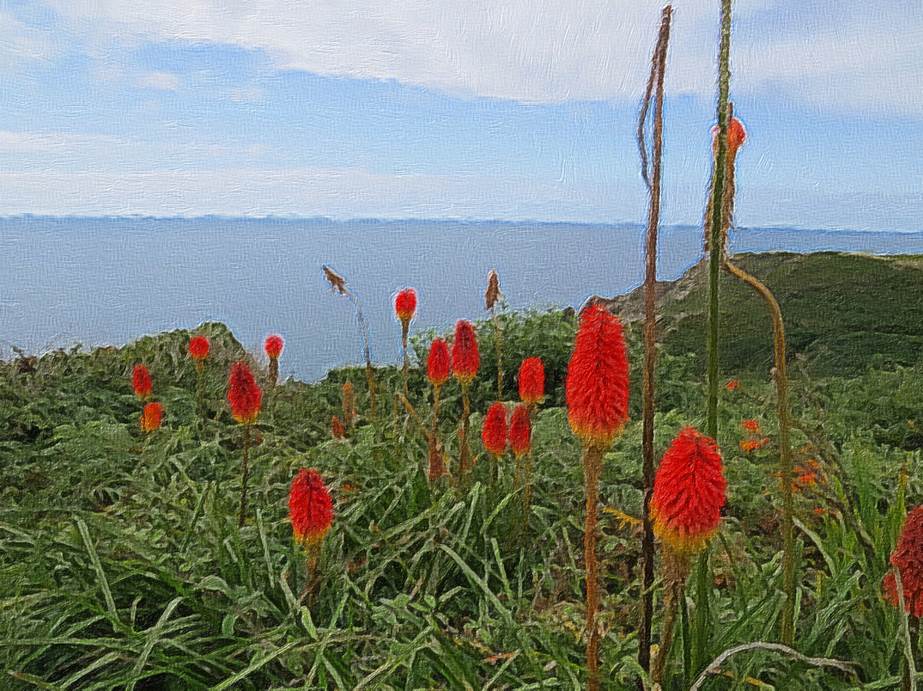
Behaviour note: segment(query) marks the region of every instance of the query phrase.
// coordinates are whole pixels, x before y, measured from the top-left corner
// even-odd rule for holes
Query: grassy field
[[[507,397],[515,393],[513,374],[523,356],[541,355],[547,366],[549,392],[534,421],[535,493],[528,517],[512,484],[512,459],[499,464],[499,482],[492,483],[478,433],[481,416],[496,393],[490,325],[481,324],[482,370],[472,390],[472,446],[479,458],[469,487],[426,482],[427,444],[417,425],[393,401],[401,387],[399,369],[379,368],[380,419],[370,421],[364,375],[360,369],[340,369],[314,385],[289,380],[268,391],[254,437],[249,519],[238,529],[241,431],[228,414],[225,392],[229,364],[247,355],[221,324],[201,327],[213,343],[206,371],[207,416],[196,415],[196,371],[185,355],[189,331],[146,337],[121,349],[61,352],[0,363],[0,679],[2,689],[580,688],[584,682],[582,529],[583,485],[579,446],[568,427],[561,388],[577,322],[572,313],[503,314]],[[734,656],[702,687],[709,689],[899,689],[904,642],[901,617],[881,596],[881,584],[904,514],[923,497],[923,306],[923,261],[820,254],[747,256],[744,264],[777,291],[790,329],[797,466],[796,520],[800,571],[795,648],[804,655],[850,661],[853,673],[823,669],[767,651]],[[723,371],[740,386],[722,393],[719,436],[729,487],[722,528],[710,551],[712,601],[706,645],[707,662],[735,644],[775,640],[782,603],[773,396],[768,373],[770,350],[763,314],[749,294],[725,282]],[[639,606],[640,424],[634,420],[605,460],[601,491],[602,669],[605,689],[635,689]],[[681,426],[703,423],[702,276],[695,270],[665,291],[655,445],[659,456]],[[304,600],[305,559],[292,540],[286,501],[292,476],[299,467],[317,467],[334,495],[336,515],[321,556],[319,588]],[[166,411],[163,429],[144,437],[138,428],[139,405],[129,383],[135,362],[147,363]],[[347,440],[331,439],[330,419],[339,412],[341,384],[349,379],[356,388],[360,419]],[[450,460],[456,457],[459,389],[448,383],[439,428]],[[699,671],[684,662],[682,635],[669,661],[666,689],[688,688]],[[422,373],[413,367],[409,397],[424,418],[429,416],[429,391]],[[746,419],[756,420],[769,443],[747,453]],[[628,324],[633,379],[639,376],[639,326]],[[637,295],[618,301],[627,318],[636,311]],[[418,362],[430,339],[420,334],[414,344]],[[632,410],[640,405],[639,388],[633,383]]]

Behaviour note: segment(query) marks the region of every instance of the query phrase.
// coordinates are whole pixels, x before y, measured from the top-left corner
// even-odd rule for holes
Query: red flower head
[[[917,617],[923,616],[923,504],[912,510],[906,517],[897,545],[890,558],[890,564],[899,570],[903,589],[903,596],[906,612]],[[885,577],[883,584],[887,600],[896,607],[900,606],[894,573],[890,571]]]
[[[727,141],[728,151],[728,156],[733,158],[736,154],[741,145],[745,142],[747,135],[746,131],[741,121],[735,117],[731,117],[728,123],[728,137]],[[713,137],[716,143],[720,129],[716,126],[712,128]]]
[[[344,439],[346,436],[346,430],[343,422],[337,415],[333,415],[331,419],[331,433],[334,439]]]
[[[188,353],[191,359],[197,361],[203,361],[208,357],[210,348],[209,340],[205,336],[197,335],[190,338],[188,344]]]
[[[528,409],[525,405],[521,404],[515,408],[511,418],[509,431],[510,443],[511,448],[516,457],[520,457],[528,453],[531,448],[531,423]]]
[[[738,390],[740,386],[740,381],[737,379],[732,379],[727,381],[725,387],[728,392],[734,392]]]
[[[447,380],[450,372],[450,359],[448,347],[445,341],[440,338],[435,338],[431,345],[427,360],[427,378],[434,387],[442,386]]]
[[[140,425],[143,432],[148,433],[158,430],[161,426],[163,413],[163,407],[161,403],[157,402],[150,402],[144,406],[140,420]]]
[[[277,360],[282,353],[284,346],[284,341],[281,336],[274,334],[266,337],[264,344],[264,350],[267,356],[272,360]]]
[[[519,371],[519,394],[522,401],[530,405],[538,404],[544,396],[545,380],[545,374],[543,362],[540,357],[531,357],[522,361]]]
[[[260,411],[262,395],[262,391],[257,384],[249,367],[244,361],[233,363],[230,373],[228,382],[227,397],[234,419],[241,424],[249,424],[255,421]]]
[[[503,404],[499,402],[495,402],[490,406],[484,419],[482,431],[482,439],[485,449],[490,453],[496,456],[500,456],[505,452],[507,445],[507,419],[506,410]]]
[[[144,400],[150,397],[152,393],[152,379],[148,369],[144,364],[136,364],[133,369],[132,378],[132,384],[135,395],[140,399]]]
[[[465,320],[459,320],[456,325],[452,349],[451,360],[454,376],[463,384],[469,384],[477,374],[480,363],[477,339],[473,325]]]
[[[296,542],[306,547],[316,546],[324,537],[331,526],[333,518],[333,504],[329,493],[318,471],[314,468],[308,469],[301,468],[293,479],[289,496],[289,510],[293,533]]]
[[[650,509],[655,534],[674,551],[683,554],[691,554],[700,551],[717,530],[720,520],[720,512],[725,503],[726,481],[723,474],[721,455],[714,441],[688,426],[680,432],[664,455],[656,473]]]
[[[741,427],[746,431],[752,433],[760,433],[760,425],[758,420],[754,419],[745,419],[741,421]]]
[[[603,308],[594,304],[583,311],[566,377],[566,399],[569,423],[574,433],[586,445],[604,449],[620,434],[628,418],[629,379],[627,355],[620,320]]]
[[[417,305],[417,296],[414,288],[407,288],[398,292],[394,301],[394,307],[397,318],[404,324],[409,323],[414,317]]]

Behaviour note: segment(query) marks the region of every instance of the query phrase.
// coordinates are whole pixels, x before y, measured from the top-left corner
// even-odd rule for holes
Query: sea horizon
[[[227,324],[248,350],[257,354],[267,333],[280,332],[288,341],[281,372],[309,382],[323,377],[330,369],[361,362],[361,338],[351,306],[331,292],[320,271],[326,263],[344,276],[361,301],[370,325],[373,360],[392,365],[400,361],[400,335],[392,314],[391,299],[398,289],[412,285],[420,294],[420,309],[412,330],[449,330],[456,319],[483,319],[483,295],[488,270],[497,268],[510,310],[576,307],[592,294],[615,296],[631,291],[642,282],[644,225],[630,222],[606,224],[538,221],[307,218],[63,216],[21,215],[0,219],[0,249],[9,259],[10,269],[0,277],[0,355],[8,357],[16,347],[35,354],[75,346],[122,345],[144,335],[216,321]],[[836,230],[771,227],[734,229],[729,244],[734,252],[855,252],[880,255],[923,254],[923,231]],[[701,226],[672,224],[660,226],[658,279],[675,280],[702,257]]]

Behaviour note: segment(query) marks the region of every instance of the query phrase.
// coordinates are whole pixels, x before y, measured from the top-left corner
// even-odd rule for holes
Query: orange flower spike
[[[140,420],[140,424],[141,428],[144,433],[150,433],[158,430],[161,426],[163,414],[163,405],[159,402],[150,402],[144,406]]]
[[[531,357],[522,361],[519,371],[518,382],[519,380],[519,391],[520,399],[525,403],[529,405],[534,405],[540,403],[544,397],[545,381],[545,372],[542,360],[538,357]]]
[[[144,400],[148,399],[152,393],[152,379],[148,368],[142,364],[136,364],[133,369],[132,376],[132,385],[134,393],[139,399]]]
[[[714,441],[688,426],[680,432],[664,455],[656,474],[650,510],[655,533],[662,542],[678,554],[694,554],[702,550],[717,530],[725,500],[726,486],[720,453]]]
[[[332,525],[334,512],[331,496],[316,468],[307,469],[301,468],[291,483],[289,498],[289,511],[294,539],[299,544],[307,548],[313,547],[321,542]]]
[[[400,322],[405,325],[409,323],[414,317],[417,306],[417,296],[414,288],[407,288],[398,292],[395,298],[394,303],[395,314]]]
[[[525,404],[518,404],[511,417],[509,432],[510,445],[515,457],[520,458],[531,451],[531,425],[529,411]]]
[[[740,383],[739,379],[731,379],[726,383],[725,387],[728,392],[733,392],[737,391],[740,387]]]
[[[188,346],[188,353],[190,358],[195,361],[198,362],[204,361],[208,356],[210,351],[210,342],[205,336],[199,335],[195,335],[189,339]]]
[[[437,387],[442,386],[448,379],[450,372],[450,357],[448,347],[445,341],[440,338],[435,338],[431,345],[427,360],[427,377],[432,386]]]
[[[262,391],[257,384],[249,367],[244,361],[233,363],[230,373],[228,382],[227,397],[232,415],[237,422],[243,424],[252,424],[258,416],[261,408],[262,396]]]
[[[479,352],[476,334],[473,326],[469,321],[459,320],[456,325],[452,348],[451,359],[453,374],[462,384],[469,384],[477,374],[480,363]]]
[[[903,598],[906,612],[917,617],[923,616],[923,504],[913,509],[905,519],[897,545],[890,558],[891,565],[899,571],[903,588]],[[885,576],[883,584],[886,598],[895,607],[899,606],[897,586],[893,571]]]
[[[490,453],[498,457],[504,454],[506,450],[508,439],[507,417],[504,405],[498,401],[490,406],[484,420],[482,431],[482,439],[485,449]]]
[[[583,311],[566,377],[566,398],[569,422],[574,434],[586,445],[606,450],[621,432],[628,418],[629,382],[628,363],[621,321],[599,305],[593,305]]]

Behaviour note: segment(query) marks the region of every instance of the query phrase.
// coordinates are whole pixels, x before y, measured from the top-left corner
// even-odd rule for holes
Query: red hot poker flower
[[[409,323],[414,317],[417,305],[417,296],[414,288],[407,288],[398,292],[394,301],[394,307],[397,318],[403,323]]]
[[[727,381],[725,387],[728,392],[733,392],[737,391],[740,387],[740,381],[737,379],[732,379]]]
[[[284,341],[281,336],[274,334],[266,337],[264,344],[264,350],[266,354],[271,360],[275,360],[279,358],[284,348]]]
[[[519,391],[520,399],[527,404],[532,405],[539,403],[544,396],[545,380],[545,374],[543,362],[540,357],[531,357],[522,361],[519,372]]]
[[[448,379],[450,372],[450,359],[448,347],[445,341],[440,338],[435,338],[431,345],[427,360],[427,377],[433,387],[437,387],[443,385]]]
[[[262,391],[258,385],[248,365],[244,361],[233,363],[230,373],[228,382],[227,397],[234,419],[240,424],[252,424],[256,419],[261,409]]]
[[[528,409],[524,404],[519,404],[514,410],[511,418],[509,431],[510,445],[513,452],[516,457],[520,457],[528,453],[531,448],[531,423]]]
[[[469,384],[477,374],[480,363],[477,339],[473,325],[465,320],[459,320],[456,325],[452,349],[451,360],[454,376],[463,384]]]
[[[507,445],[507,419],[506,410],[503,404],[499,402],[495,402],[490,406],[484,420],[482,431],[482,439],[485,449],[495,456],[499,456],[505,453]]]
[[[163,412],[163,407],[161,403],[157,402],[150,402],[144,406],[140,420],[140,424],[141,428],[144,433],[150,433],[156,431],[161,427]]]
[[[301,468],[292,481],[289,497],[289,510],[293,533],[296,542],[307,548],[316,546],[324,537],[332,525],[333,517],[333,505],[331,497],[318,471],[313,468],[307,469]]]
[[[188,353],[191,359],[197,361],[203,361],[208,357],[210,348],[210,342],[205,336],[199,335],[195,335],[189,339],[188,346]]]
[[[594,304],[583,311],[566,378],[566,399],[569,423],[574,433],[585,445],[606,449],[621,432],[628,418],[629,379],[626,349],[620,320],[605,309]]]
[[[912,510],[906,517],[897,545],[890,559],[890,564],[899,570],[903,589],[903,596],[906,612],[917,617],[923,616],[923,504]],[[896,581],[893,572],[889,572],[884,579],[885,598],[897,608],[899,603]]]
[[[152,393],[152,379],[148,369],[144,364],[136,364],[133,369],[132,378],[132,384],[135,395],[142,400],[149,398]]]
[[[725,503],[726,481],[723,474],[721,455],[714,441],[688,426],[680,432],[664,455],[656,473],[650,509],[655,534],[674,551],[681,554],[693,554],[700,551],[717,530],[720,520],[720,512]]]

